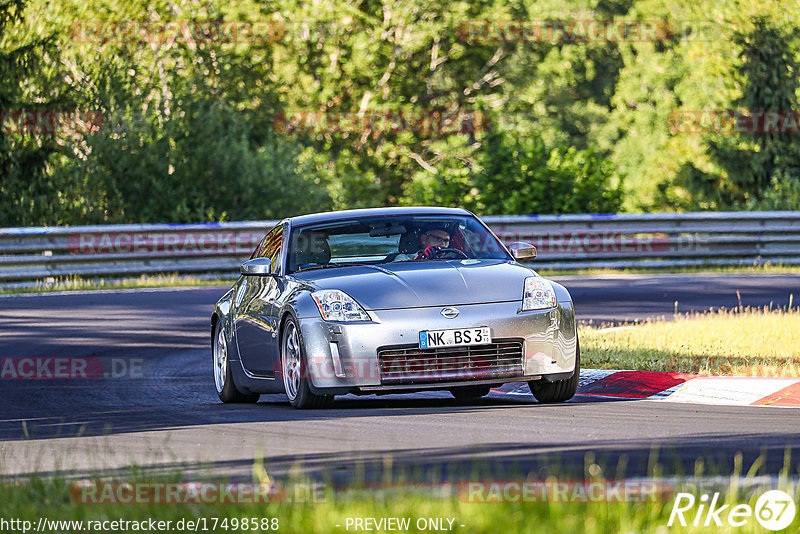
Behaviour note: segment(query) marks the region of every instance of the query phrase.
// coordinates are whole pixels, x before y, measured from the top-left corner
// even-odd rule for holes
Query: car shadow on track
[[[543,405],[535,400],[532,395],[521,395],[491,394],[486,397],[470,400],[461,400],[453,398],[449,393],[427,392],[415,394],[370,395],[366,396],[350,395],[337,397],[331,407],[324,410],[296,411],[301,414],[322,414],[335,410],[355,411],[360,410],[373,410],[382,408],[399,410],[418,409],[422,410],[436,408],[449,410],[467,408],[474,409],[513,408],[519,406],[541,405],[551,407],[568,406],[583,403],[632,401],[632,399],[578,395],[565,403],[559,403]],[[290,407],[288,400],[284,395],[262,395],[258,404],[271,407]]]
[[[567,403],[540,405],[529,395],[495,395],[468,401],[454,399],[447,392],[426,392],[407,395],[363,396],[350,395],[338,397],[329,409],[295,410],[284,394],[262,395],[258,404],[223,404],[210,392],[171,396],[167,398],[142,394],[135,388],[131,392],[118,388],[112,391],[96,388],[55,390],[44,385],[42,388],[21,388],[16,391],[5,390],[0,398],[10,398],[0,419],[0,441],[7,441],[114,435],[127,433],[169,430],[219,424],[244,423],[265,423],[285,421],[342,420],[349,417],[370,418],[416,415],[431,415],[455,413],[472,416],[518,409],[574,410],[583,405],[625,401],[578,396]]]

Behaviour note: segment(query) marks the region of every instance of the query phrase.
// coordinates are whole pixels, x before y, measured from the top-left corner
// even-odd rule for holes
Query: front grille
[[[490,344],[476,346],[448,347],[421,349],[416,345],[404,345],[379,348],[377,352],[382,384],[405,384],[489,379],[519,376],[523,375],[523,358],[522,339],[496,339]]]

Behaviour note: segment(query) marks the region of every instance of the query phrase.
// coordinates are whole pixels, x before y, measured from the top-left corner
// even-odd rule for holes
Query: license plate
[[[490,331],[489,327],[474,327],[472,328],[467,328],[427,331],[421,331],[419,334],[420,349],[443,347],[473,345],[487,344],[491,343]]]

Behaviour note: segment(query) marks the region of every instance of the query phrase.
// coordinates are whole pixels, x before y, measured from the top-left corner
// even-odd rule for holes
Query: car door
[[[277,225],[262,241],[253,256],[271,259],[274,276],[246,276],[242,282],[246,284],[241,301],[234,313],[234,322],[237,344],[242,363],[246,370],[255,375],[269,377],[274,377],[279,365],[279,346],[276,301],[283,283],[279,278],[281,274],[281,260],[283,256],[283,225]]]

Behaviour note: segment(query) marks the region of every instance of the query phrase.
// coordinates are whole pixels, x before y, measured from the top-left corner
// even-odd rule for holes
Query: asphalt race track
[[[83,357],[98,364],[110,377],[74,380],[2,379],[0,393],[0,474],[13,475],[62,472],[79,477],[94,472],[114,473],[133,463],[155,473],[179,470],[189,477],[219,476],[250,479],[254,457],[263,457],[268,473],[279,476],[295,470],[335,481],[382,477],[388,469],[396,476],[450,478],[562,472],[582,475],[587,456],[617,475],[644,475],[656,461],[668,472],[691,472],[698,456],[719,472],[731,471],[734,454],[741,451],[745,468],[764,453],[767,473],[777,473],[783,465],[785,449],[791,450],[793,459],[800,457],[800,419],[795,408],[710,406],[644,401],[606,401],[580,396],[563,405],[538,405],[532,400],[496,395],[471,404],[455,401],[448,393],[342,398],[330,410],[294,411],[282,395],[263,395],[258,405],[222,405],[214,392],[208,345],[210,309],[225,288],[197,288],[0,297],[0,358]],[[755,306],[788,304],[790,294],[800,301],[800,274],[767,275],[692,275],[573,277],[557,278],[571,290],[580,319],[603,323],[672,315],[677,300],[679,312],[739,304]]]
[[[745,306],[763,306],[786,307],[792,295],[792,307],[798,307],[800,294],[800,275],[792,274],[727,275],[715,274],[678,274],[653,276],[639,275],[554,277],[569,289],[576,306],[579,319],[601,322],[633,321],[659,317],[669,317],[676,311],[684,313],[722,307],[733,308],[741,304]]]

